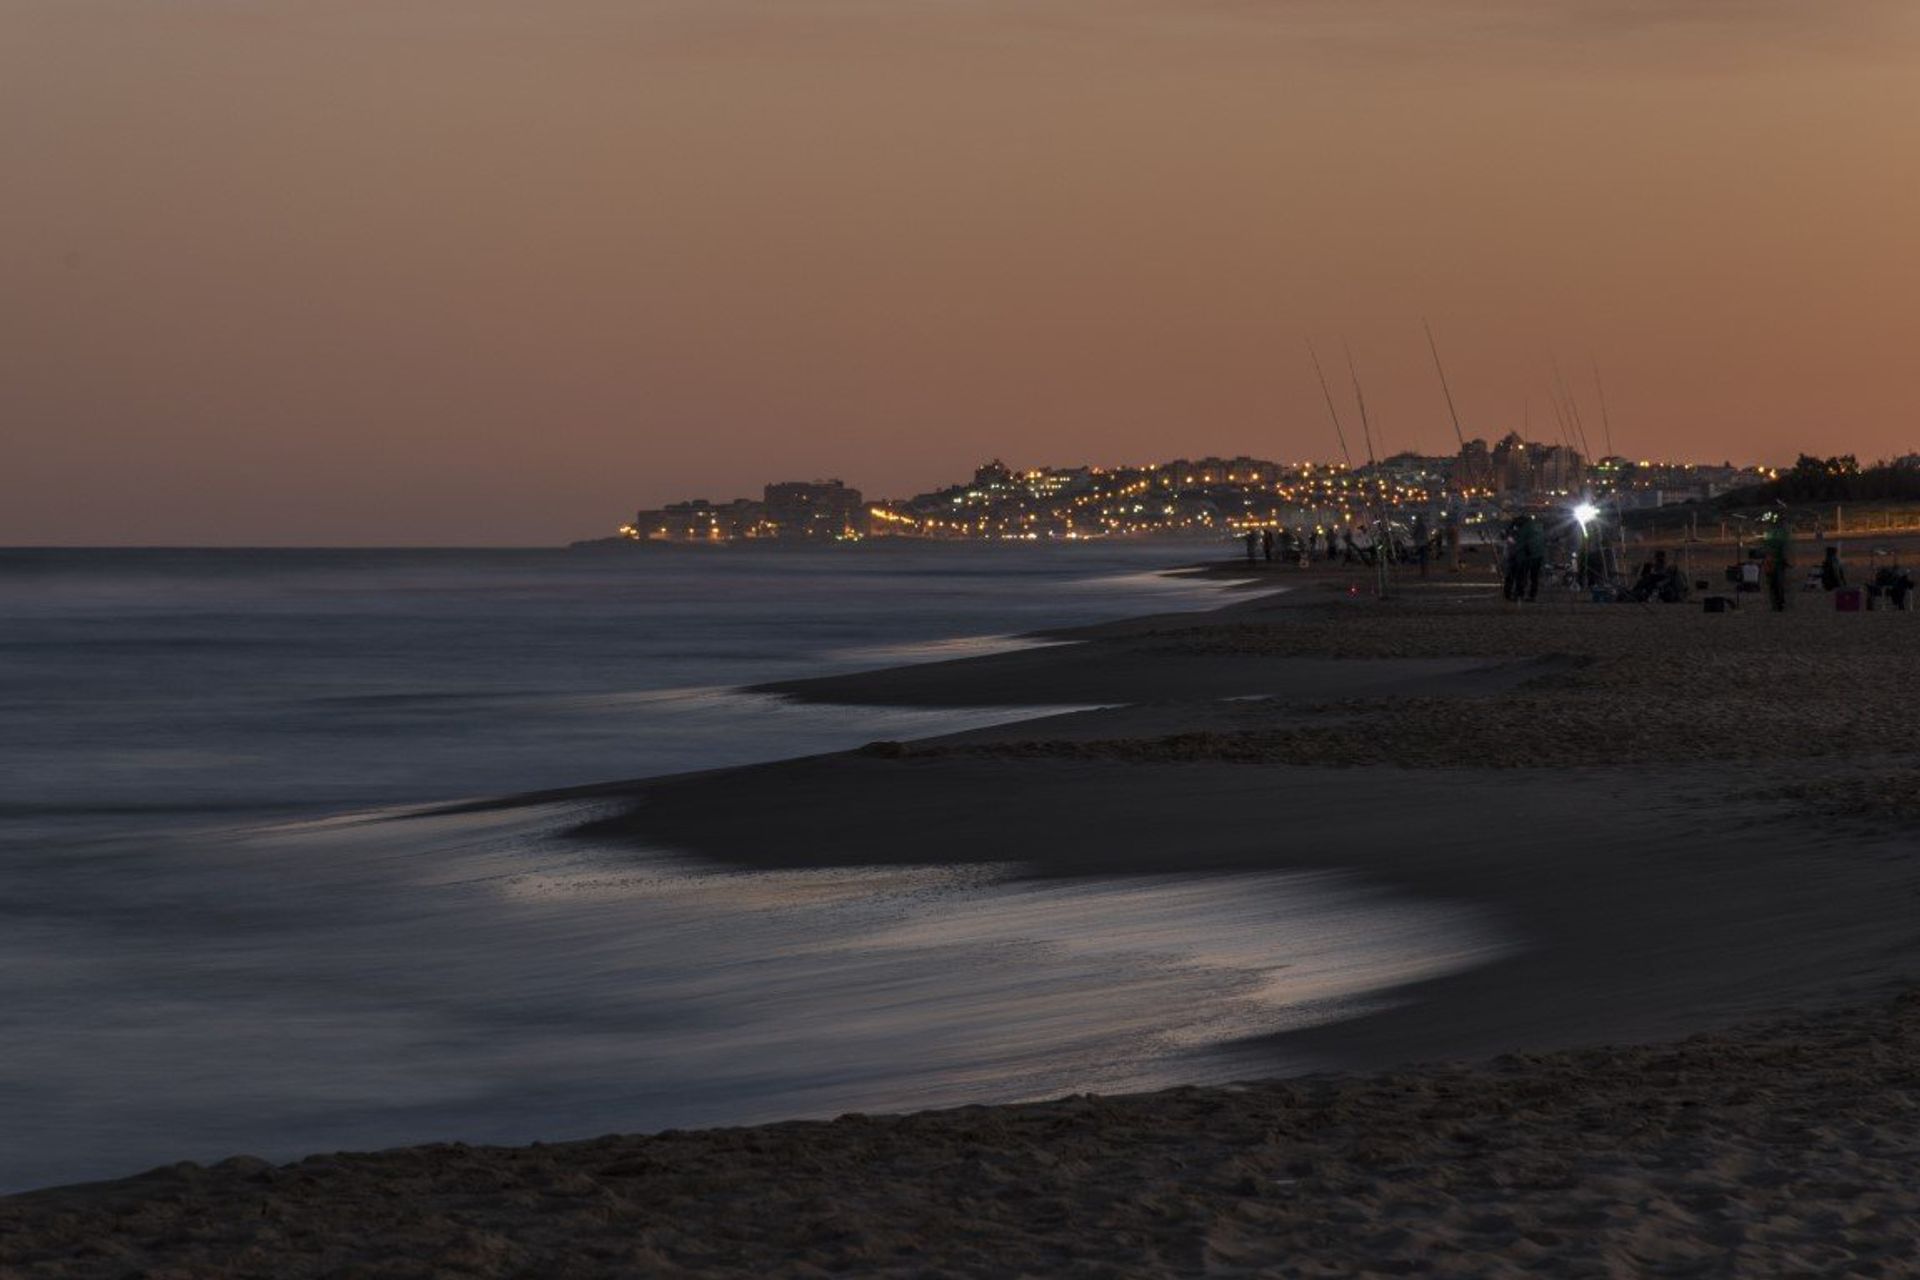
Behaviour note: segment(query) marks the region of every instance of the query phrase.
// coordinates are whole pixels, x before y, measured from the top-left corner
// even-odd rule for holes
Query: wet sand
[[[1502,924],[1518,948],[1503,960],[1401,990],[1372,1015],[1236,1046],[1250,1081],[1303,1056],[1336,1075],[1231,1088],[507,1150],[433,1147],[267,1168],[244,1163],[0,1200],[0,1274],[42,1275],[1189,1274],[1911,1274],[1920,1200],[1911,1190],[1920,1009],[1899,994],[1920,975],[1914,728],[1907,703],[1920,647],[1915,615],[1838,615],[1810,595],[1785,617],[1684,606],[1504,605],[1482,580],[1442,578],[1383,603],[1348,594],[1343,573],[1319,571],[1215,613],[1138,620],[1074,634],[1075,644],[779,687],[789,697],[951,705],[1126,704],[917,743],[594,790],[619,806],[592,831],[750,868],[1022,861],[1033,875],[1336,869],[1393,891],[1472,903]]]

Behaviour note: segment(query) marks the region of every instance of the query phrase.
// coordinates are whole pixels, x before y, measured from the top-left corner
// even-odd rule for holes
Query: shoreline
[[[940,1264],[962,1274],[1049,1268],[1096,1242],[1079,1201],[1093,1188],[1134,1215],[1115,1229],[1182,1243],[1137,1274],[1183,1274],[1207,1265],[1320,1265],[1328,1275],[1456,1249],[1460,1274],[1478,1274],[1544,1232],[1594,1260],[1624,1247],[1648,1270],[1687,1259],[1646,1245],[1611,1208],[1579,1224],[1530,1225],[1512,1207],[1527,1177],[1440,1197],[1425,1234],[1387,1211],[1395,1194],[1430,1194],[1446,1169],[1415,1158],[1455,1142],[1484,1157],[1554,1166],[1561,1192],[1617,1206],[1636,1195],[1679,1195],[1657,1172],[1613,1170],[1611,1191],[1553,1150],[1584,1089],[1625,1097],[1619,1073],[1677,1057],[1700,1106],[1740,1112],[1742,1091],[1798,1088],[1780,1067],[1825,1045],[1867,1042],[1900,1082],[1920,1068],[1920,1008],[1898,993],[1920,975],[1916,843],[1900,791],[1920,745],[1896,718],[1834,705],[1820,669],[1850,682],[1913,647],[1899,615],[1766,617],[1559,603],[1516,612],[1484,599],[1494,584],[1443,577],[1385,603],[1341,590],[1357,573],[1274,567],[1247,586],[1292,585],[1198,613],[1161,614],[1034,636],[1080,642],[754,688],[817,702],[940,706],[1104,704],[906,744],[439,807],[439,812],[585,798],[623,805],[582,832],[676,848],[726,866],[752,868],[1019,860],[1035,877],[1329,869],[1416,896],[1485,906],[1527,944],[1519,955],[1394,991],[1395,1003],[1363,1017],[1239,1043],[1249,1081],[1284,1048],[1330,1064],[1336,1075],[1161,1093],[517,1148],[420,1147],[270,1166],[242,1160],[0,1198],[0,1263],[27,1275],[120,1275],[136,1262],[203,1275],[315,1274],[396,1251],[464,1252],[474,1274],[629,1267],[679,1274],[801,1274],[846,1264],[864,1275]],[[1601,725],[1639,678],[1639,662],[1684,714],[1633,708],[1655,731],[1539,761],[1504,755],[1527,723]],[[952,1161],[988,1162],[995,1185],[1069,1207],[1041,1222],[983,1207],[971,1227],[933,1228],[936,1185]],[[1697,1157],[1694,1182],[1735,1206],[1777,1191],[1720,1168],[1656,1087],[1607,1111],[1594,1134],[1634,1133],[1634,1107],[1661,1114],[1659,1141]],[[780,1188],[776,1150],[856,1179],[890,1168],[900,1183],[825,1214]],[[709,1219],[676,1181],[683,1157],[787,1224]],[[1560,1102],[1500,1154],[1496,1112],[1447,1102],[1471,1094],[1510,1110],[1546,1090]],[[1171,1143],[1207,1168],[1247,1168],[1254,1192],[1161,1174],[1139,1183]],[[603,1213],[588,1245],[562,1243],[527,1196]],[[1883,802],[1838,815],[1820,803],[1869,777],[1894,779]],[[1863,1241],[1823,1220],[1791,1234],[1794,1248],[1855,1251]],[[390,1195],[414,1200],[361,1242],[346,1223]],[[198,1214],[227,1231],[225,1246],[178,1235],[180,1216]],[[939,1160],[917,1168],[901,1134],[940,1133]],[[1317,1238],[1309,1226],[1343,1202],[1366,1212]],[[1769,1158],[1808,1155],[1857,1177],[1840,1153],[1790,1144]],[[1781,673],[1815,686],[1775,715]],[[1875,1080],[1841,1064],[1862,1116]],[[1301,1119],[1315,1106],[1340,1112],[1329,1137]],[[445,1198],[474,1180],[491,1188],[460,1210]],[[1362,1115],[1361,1098],[1398,1116],[1403,1132]],[[1188,570],[1239,579],[1253,566],[1225,563]],[[651,1206],[671,1203],[695,1225],[676,1227]],[[1241,1137],[1206,1128],[1243,1111]],[[1768,669],[1728,685],[1728,662]],[[258,1223],[220,1206],[260,1203]],[[859,824],[820,825],[831,813],[859,813]],[[1726,720],[1692,732],[1687,715]],[[1746,744],[1759,721],[1777,736]]]
[[[0,1258],[9,1275],[81,1277],[564,1276],[1084,1275],[1119,1276],[1432,1274],[1440,1276],[1908,1274],[1919,1199],[1909,1176],[1920,1133],[1909,1091],[1920,1081],[1920,995],[1754,1025],[1666,1044],[1505,1056],[1476,1068],[1428,1065],[1369,1076],[1320,1076],[1120,1096],[1074,1095],[1045,1102],[494,1148],[453,1143],[310,1158],[279,1167],[241,1157],[207,1167],[183,1163],[117,1182],[48,1190],[0,1200]]]

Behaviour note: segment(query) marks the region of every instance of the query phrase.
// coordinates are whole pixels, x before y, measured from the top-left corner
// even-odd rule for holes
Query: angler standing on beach
[[[1764,570],[1773,611],[1784,612],[1787,607],[1787,579],[1790,566],[1791,530],[1777,513],[1769,512],[1764,518],[1769,524],[1763,539],[1766,555]]]
[[[1507,551],[1507,568],[1504,593],[1507,599],[1515,602],[1536,600],[1546,552],[1544,531],[1535,517],[1527,512],[1514,518],[1509,528]]]

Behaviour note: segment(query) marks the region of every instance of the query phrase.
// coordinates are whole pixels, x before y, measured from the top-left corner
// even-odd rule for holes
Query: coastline
[[[400,1255],[461,1257],[470,1273],[780,1273],[1050,1270],[1133,1231],[1146,1251],[1138,1275],[1264,1264],[1340,1273],[1442,1250],[1464,1275],[1545,1248],[1600,1259],[1623,1248],[1647,1271],[1699,1261],[1662,1254],[1612,1207],[1653,1195],[1709,1222],[1766,1199],[1811,1205],[1819,1193],[1750,1174],[1820,1157],[1807,1178],[1870,1177],[1857,1162],[1885,1154],[1783,1139],[1755,1166],[1742,1091],[1802,1089],[1792,1064],[1822,1061],[1800,1115],[1848,1099],[1864,1117],[1914,1073],[1914,1005],[1889,999],[1916,975],[1915,846],[1898,787],[1920,743],[1861,679],[1910,648],[1900,615],[1791,614],[1770,632],[1768,615],[1555,604],[1516,614],[1447,578],[1385,604],[1346,594],[1343,570],[1257,574],[1298,590],[1043,636],[1077,643],[760,687],[789,697],[879,705],[1103,705],[1094,710],[827,756],[544,794],[625,801],[590,833],[681,848],[727,866],[772,867],[1021,860],[1036,877],[1248,870],[1340,870],[1416,896],[1472,900],[1505,921],[1526,946],[1515,956],[1417,985],[1370,1015],[1238,1046],[1251,1080],[1282,1046],[1347,1074],[1310,1081],[513,1149],[429,1147],[268,1167],[248,1161],[0,1199],[0,1261],[26,1275],[119,1275],[136,1265],[201,1275],[311,1274]],[[1717,1210],[1690,1207],[1658,1170],[1613,1168],[1611,1190],[1566,1151],[1632,1134]],[[1808,1208],[1782,1236],[1794,1249],[1863,1247]],[[970,1217],[939,1218],[960,1168],[991,1170]],[[1553,1189],[1602,1203],[1578,1222],[1528,1221]],[[1629,1083],[1625,1074],[1673,1059],[1685,1089]],[[1462,1142],[1491,1181],[1456,1186]],[[397,1196],[373,1232],[350,1240],[348,1224]],[[1708,1038],[1665,1049],[1592,1049],[1698,1034]],[[1390,1210],[1396,1196],[1432,1201],[1417,1224]],[[1822,803],[1831,797],[1866,796],[1844,822]],[[1401,1064],[1437,1059],[1484,1064],[1405,1072]],[[1836,1065],[1828,1051],[1850,1042],[1872,1052]],[[1512,1133],[1514,1107],[1540,1114]],[[197,1214],[213,1238],[180,1231]]]
[[[1920,926],[1909,921],[1915,847],[1893,789],[1920,741],[1896,700],[1850,697],[1880,664],[1901,660],[1917,676],[1906,615],[1866,615],[1851,633],[1832,612],[1737,613],[1737,631],[1695,608],[1557,604],[1511,613],[1494,591],[1439,581],[1384,604],[1344,593],[1345,574],[1320,574],[1285,595],[1256,596],[1201,615],[1165,615],[1048,634],[1077,644],[761,687],[787,696],[848,703],[968,705],[1117,704],[907,743],[623,787],[627,811],[587,825],[590,835],[689,850],[723,865],[763,868],[1005,860],[1012,842],[1035,877],[1331,869],[1422,899],[1463,899],[1493,912],[1526,946],[1515,956],[1409,988],[1391,1008],[1245,1045],[1249,1075],[1282,1049],[1346,1070],[1683,1035],[1825,1003],[1875,997],[1920,974]],[[830,813],[859,813],[858,825],[820,823]],[[1859,822],[1829,812],[1853,798]]]
[[[1920,1207],[1909,1176],[1920,1133],[1909,1091],[1920,1078],[1920,1000],[1907,999],[1692,1038],[1673,1044],[1506,1057],[1477,1068],[1440,1067],[1050,1102],[489,1149],[455,1143],[313,1158],[278,1167],[245,1158],[0,1200],[0,1257],[9,1275],[95,1277],[765,1276],[1248,1275],[1898,1275],[1911,1273],[1911,1225]]]

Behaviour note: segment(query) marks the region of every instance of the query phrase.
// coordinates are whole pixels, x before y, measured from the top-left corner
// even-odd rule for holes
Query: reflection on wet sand
[[[512,1142],[591,1134],[1143,1088],[1235,1074],[1207,1045],[1354,1013],[1401,982],[1475,964],[1501,945],[1469,911],[1390,898],[1342,877],[1296,874],[1029,880],[1013,865],[734,872],[666,854],[556,842],[547,837],[580,818],[577,805],[511,812],[303,823],[169,851],[165,880],[123,858],[89,881],[93,903],[1,946],[46,956],[29,991],[0,964],[10,1042],[35,1046],[5,1065],[5,1092],[32,1100],[0,1169],[7,1188],[117,1174],[170,1159],[384,1146],[457,1134],[469,1142]]]

